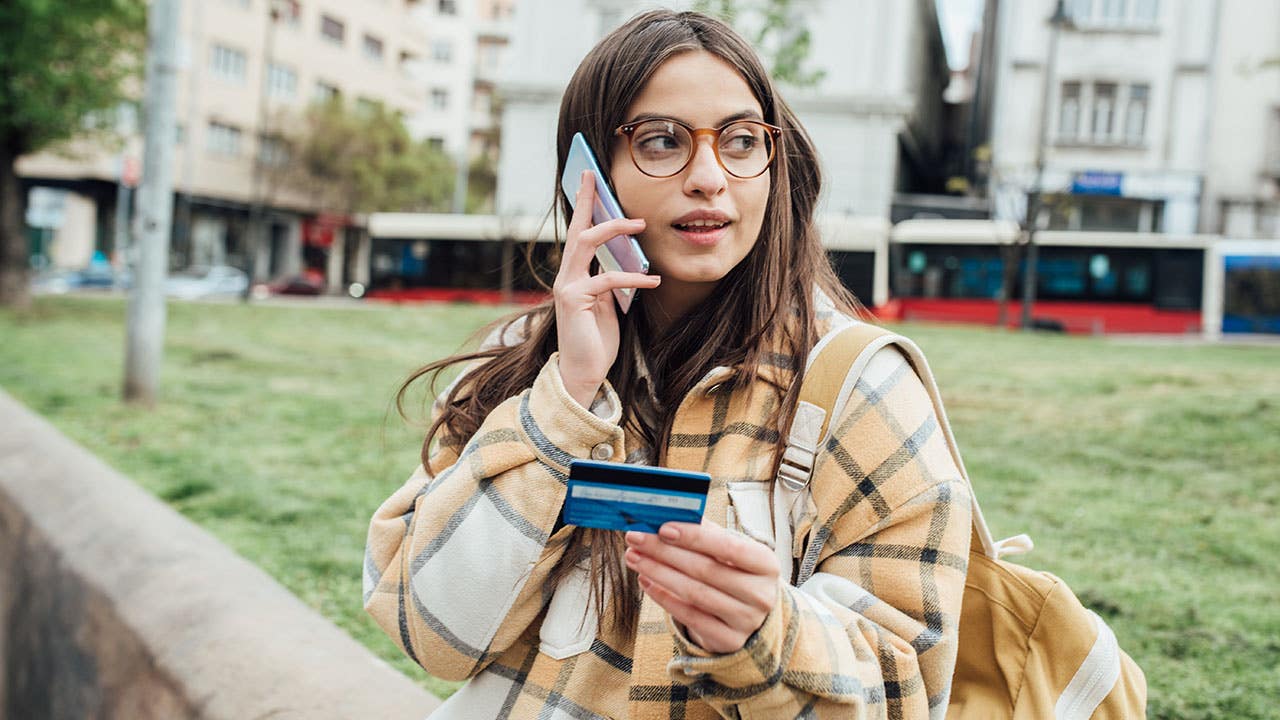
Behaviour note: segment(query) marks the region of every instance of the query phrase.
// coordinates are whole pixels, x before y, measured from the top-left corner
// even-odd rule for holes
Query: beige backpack
[[[1024,535],[994,542],[971,486],[973,534],[959,628],[959,647],[947,718],[1083,720],[1089,718],[1145,718],[1146,684],[1142,670],[1119,648],[1114,635],[1102,619],[1084,607],[1064,582],[1050,574],[1005,561],[1001,558],[1030,550],[1033,543]],[[812,350],[804,376],[796,418],[791,427],[772,502],[776,553],[784,576],[800,587],[813,572],[814,553],[804,553],[805,542],[794,542],[795,527],[804,527],[803,518],[792,515],[809,506],[804,500],[815,458],[830,433],[829,420],[839,416],[864,368],[876,352],[892,343],[905,355],[930,394],[939,424],[965,483],[970,481],[956,446],[933,376],[919,348],[909,340],[872,325],[856,323],[830,331]]]

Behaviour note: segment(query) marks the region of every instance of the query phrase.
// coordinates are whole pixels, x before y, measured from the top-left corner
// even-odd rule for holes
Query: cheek
[[[633,218],[644,217],[648,203],[646,189],[641,177],[630,168],[626,168],[615,165],[610,179],[616,198],[626,215]]]
[[[742,200],[744,207],[742,207],[743,218],[748,221],[752,230],[751,236],[755,238],[761,229],[766,208],[769,200],[770,184],[767,179],[765,181],[751,186],[743,196]]]

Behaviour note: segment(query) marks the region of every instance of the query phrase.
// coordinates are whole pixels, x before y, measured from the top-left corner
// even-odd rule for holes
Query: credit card
[[[671,521],[701,523],[711,476],[703,473],[620,463],[574,460],[570,465],[567,494],[563,511],[566,524],[599,529],[656,533],[662,524]]]

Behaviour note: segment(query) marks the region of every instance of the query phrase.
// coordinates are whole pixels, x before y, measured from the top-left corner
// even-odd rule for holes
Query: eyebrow
[[[754,120],[763,121],[761,114],[753,110],[745,110],[723,117],[716,123],[716,127],[720,127],[726,124],[739,120],[749,119]],[[626,123],[628,125],[650,120],[665,119],[670,119],[679,121],[693,128],[696,124],[679,117],[654,113],[640,113]]]

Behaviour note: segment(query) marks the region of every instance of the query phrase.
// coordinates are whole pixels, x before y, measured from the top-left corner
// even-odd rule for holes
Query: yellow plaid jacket
[[[633,643],[606,618],[600,623],[586,601],[585,571],[571,574],[559,587],[548,587],[549,573],[563,555],[572,526],[553,532],[566,490],[567,465],[573,458],[629,458],[618,398],[607,385],[590,412],[566,394],[554,355],[529,389],[499,405],[466,443],[444,444],[376,512],[370,525],[364,571],[364,607],[407,654],[435,677],[470,680],[433,718],[940,718],[945,715],[956,654],[957,629],[970,537],[970,499],[940,431],[927,391],[899,352],[887,347],[868,365],[814,470],[812,485],[816,514],[807,541],[813,574],[802,587],[782,586],[776,607],[740,652],[713,656],[688,640],[660,606],[645,597]],[[779,432],[765,422],[780,397],[771,384],[793,382],[786,358],[775,357],[760,383],[726,390],[733,369],[719,367],[703,379],[680,404],[667,450],[667,466],[707,472],[713,477],[705,517],[771,543],[768,511]]]

